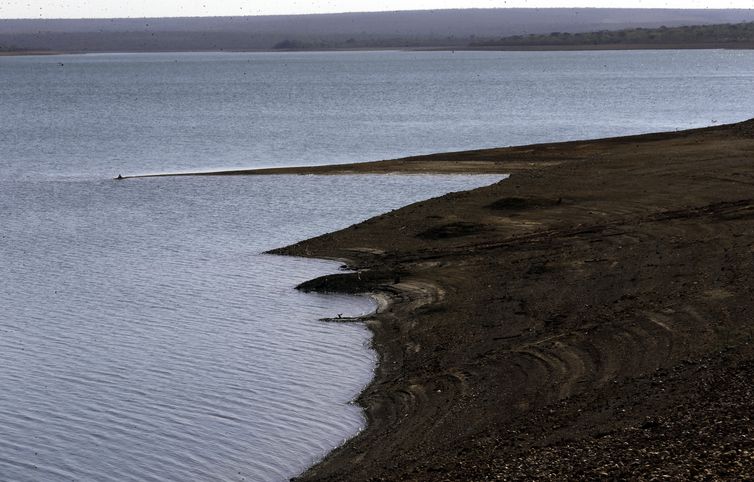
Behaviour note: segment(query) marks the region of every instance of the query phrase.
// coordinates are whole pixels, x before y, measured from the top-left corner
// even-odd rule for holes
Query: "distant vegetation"
[[[671,30],[682,25],[709,25],[754,22],[754,9],[723,10],[711,9],[607,9],[587,8],[531,9],[502,8],[307,15],[188,18],[75,19],[71,20],[0,20],[0,51],[116,52],[259,50],[311,50],[389,48],[468,48],[470,44],[492,48],[496,45],[567,45],[575,43],[615,42],[608,31],[623,31],[627,39],[635,35],[646,38],[651,34],[640,29],[656,29],[664,24]]]
[[[442,38],[410,36],[396,37],[365,36],[343,38],[328,37],[324,38],[303,38],[295,37],[278,42],[272,48],[276,50],[324,50],[347,49],[389,49],[412,48],[463,48],[476,40],[476,36],[472,35],[464,37],[448,36]]]
[[[487,40],[470,43],[472,47],[511,47],[534,46],[544,47],[594,45],[675,45],[679,46],[688,45],[709,45],[732,46],[741,45],[754,46],[754,22],[748,23],[703,25],[672,27],[646,28],[637,28],[617,30],[605,30],[581,33],[553,32],[549,34],[516,35],[493,40]]]

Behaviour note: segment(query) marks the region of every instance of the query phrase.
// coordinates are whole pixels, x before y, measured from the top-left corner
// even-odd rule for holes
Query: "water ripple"
[[[428,177],[386,177],[377,179],[355,176],[338,179],[336,191],[333,179],[292,177],[159,180],[118,185],[96,182],[0,181],[0,223],[5,227],[0,248],[0,374],[0,473],[5,480],[282,480],[291,477],[363,427],[362,411],[350,403],[371,377],[375,360],[368,348],[370,334],[363,326],[323,323],[317,319],[340,313],[359,315],[375,309],[370,299],[359,297],[306,295],[292,289],[299,282],[337,270],[336,263],[261,255],[264,250],[329,231],[415,199],[491,182],[494,178]],[[366,191],[373,192],[372,204],[364,202]]]

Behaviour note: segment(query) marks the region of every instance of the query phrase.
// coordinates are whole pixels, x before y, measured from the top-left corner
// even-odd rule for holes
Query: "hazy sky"
[[[644,8],[752,8],[752,0],[721,0],[715,1],[691,0],[636,0],[632,1],[590,0],[426,0],[329,0],[325,1],[305,0],[224,0],[220,1],[202,0],[0,0],[0,18],[72,18],[115,17],[206,16],[224,16],[369,11],[454,8],[537,7],[615,7]]]

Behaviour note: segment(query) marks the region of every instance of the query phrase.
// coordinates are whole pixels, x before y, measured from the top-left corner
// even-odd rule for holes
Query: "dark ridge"
[[[389,290],[391,284],[396,283],[400,281],[399,276],[396,272],[387,270],[369,270],[353,273],[345,273],[328,275],[305,282],[297,286],[298,290],[305,292],[332,293],[357,294],[369,292]]]
[[[572,33],[566,32],[552,32],[548,34],[531,34],[526,36],[518,35],[488,41],[474,42],[471,46],[480,47],[541,46],[555,47],[562,46],[589,45],[686,45],[703,44],[719,44],[733,46],[741,44],[746,45],[754,45],[754,21],[745,23],[702,25],[672,27],[662,26],[658,28],[639,28]]]
[[[471,235],[478,234],[489,229],[488,227],[482,224],[463,222],[457,222],[431,228],[418,234],[417,237],[422,239],[431,240],[462,237]]]
[[[506,211],[509,210],[513,211],[534,208],[541,208],[558,205],[562,203],[562,198],[554,199],[534,198],[512,197],[506,197],[497,200],[487,206],[489,209]]]

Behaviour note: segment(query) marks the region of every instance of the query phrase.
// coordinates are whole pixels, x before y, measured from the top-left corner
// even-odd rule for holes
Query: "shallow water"
[[[429,152],[690,127],[747,118],[754,90],[754,53],[717,51],[498,53],[388,52],[280,54],[141,54],[0,58],[0,438],[0,480],[280,480],[295,474],[363,427],[361,410],[348,403],[371,378],[375,357],[365,346],[370,338],[363,326],[321,323],[317,318],[371,311],[368,299],[301,294],[292,289],[297,283],[338,269],[338,263],[269,256],[261,252],[339,228],[416,200],[495,182],[499,177],[398,176],[158,178],[116,182],[109,179],[116,174],[350,162]]]

